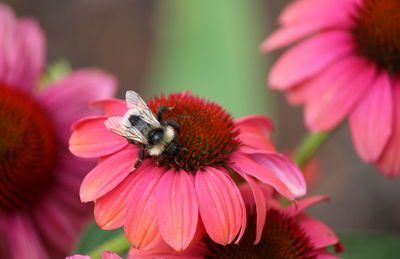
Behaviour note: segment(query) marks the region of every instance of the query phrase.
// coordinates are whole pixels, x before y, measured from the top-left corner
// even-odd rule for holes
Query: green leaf
[[[259,1],[225,0],[210,0],[192,1],[171,0],[158,2],[159,6],[156,28],[156,35],[154,45],[154,52],[145,93],[146,97],[156,94],[174,92],[190,89],[195,94],[206,97],[222,105],[236,117],[255,113],[268,114],[272,105],[265,82],[267,67],[264,57],[259,50],[259,46],[266,34],[264,26],[266,9]]]
[[[387,234],[363,233],[345,233],[347,234],[338,235],[345,246],[345,252],[338,257],[345,259],[391,259],[400,258],[400,236]]]
[[[86,255],[90,253],[106,243],[106,242],[118,237],[124,233],[122,228],[114,230],[103,230],[98,227],[93,221],[87,228],[84,232],[76,247],[74,254],[79,254]]]

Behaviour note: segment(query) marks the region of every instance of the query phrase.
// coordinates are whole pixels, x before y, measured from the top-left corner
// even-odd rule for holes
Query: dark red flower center
[[[400,72],[400,0],[364,0],[358,11],[358,15],[355,18],[356,25],[352,31],[357,43],[359,54],[374,62],[378,68],[383,69],[393,74],[399,74]]]
[[[237,139],[238,132],[235,128],[232,117],[220,106],[214,103],[192,95],[187,93],[179,93],[166,96],[156,97],[148,102],[149,108],[156,114],[160,106],[164,106],[173,108],[163,113],[163,121],[167,120],[171,120],[177,123],[180,129],[177,139],[180,151],[175,157],[162,156],[153,158],[159,166],[165,166],[169,168],[176,168],[194,172],[207,166],[217,167],[226,165],[229,161],[228,157],[230,153],[237,149],[240,143]]]
[[[245,233],[238,245],[233,244],[226,246],[219,245],[207,239],[206,243],[209,251],[209,258],[239,258],[270,259],[308,259],[315,258],[315,256],[311,254],[315,251],[308,237],[294,219],[287,216],[276,210],[272,209],[268,211],[263,233],[259,244],[253,245],[255,238],[255,232],[256,228],[255,224],[256,220],[255,215],[251,215],[249,218]]]
[[[38,199],[47,185],[51,182],[54,163],[57,153],[56,139],[51,121],[43,108],[29,95],[15,88],[0,84],[0,193],[0,210],[9,212],[14,210],[28,207]]]

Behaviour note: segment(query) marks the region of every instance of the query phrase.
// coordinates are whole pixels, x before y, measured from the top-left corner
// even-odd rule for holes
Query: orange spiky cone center
[[[189,172],[194,172],[205,167],[210,166],[216,167],[225,165],[229,163],[229,155],[239,147],[240,143],[237,139],[238,132],[235,127],[232,117],[220,106],[212,102],[207,101],[199,97],[186,93],[178,93],[167,96],[156,97],[148,102],[149,108],[156,114],[160,106],[164,106],[173,108],[163,114],[163,121],[167,120],[171,120],[179,124],[180,132],[177,132],[177,141],[181,151],[175,157],[158,157],[154,158],[156,163],[160,166],[165,166],[169,168],[183,169]]]
[[[10,212],[19,209],[28,207],[34,203],[43,193],[43,189],[50,183],[53,177],[52,171],[57,153],[56,140],[52,123],[45,111],[37,101],[27,94],[17,89],[0,84],[0,183],[0,211]]]
[[[387,71],[392,74],[396,74],[400,73],[400,1],[396,0],[365,0],[359,8],[358,14],[355,18],[355,26],[352,30],[352,32],[356,41],[358,53],[362,56],[375,63],[378,68]]]

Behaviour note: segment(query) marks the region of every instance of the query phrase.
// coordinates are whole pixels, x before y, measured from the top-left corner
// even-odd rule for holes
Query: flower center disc
[[[358,16],[355,18],[356,24],[352,31],[357,43],[359,54],[376,63],[378,68],[386,70],[390,73],[400,73],[400,0],[364,0],[359,10]]]
[[[47,185],[51,182],[52,176],[52,171],[57,152],[56,139],[51,122],[46,113],[39,104],[30,96],[16,89],[0,84],[0,195],[0,210],[9,211],[28,207],[40,196]]]
[[[189,172],[194,172],[206,166],[222,166],[228,163],[228,155],[239,147],[240,143],[236,138],[239,132],[235,128],[232,117],[220,106],[216,104],[186,93],[178,93],[176,94],[171,94],[167,97],[163,96],[154,98],[148,102],[149,108],[156,114],[160,106],[165,106],[173,108],[163,113],[163,121],[171,120],[177,123],[180,128],[177,139],[181,151],[174,157],[156,157],[155,160],[158,165],[173,168],[183,169]]]
[[[248,224],[244,235],[238,245],[232,244],[227,246],[223,246],[210,241],[206,241],[207,246],[213,258],[246,258],[269,259],[311,259],[316,257],[311,254],[314,250],[309,239],[299,225],[292,219],[273,209],[272,209],[267,212],[267,216],[264,228],[260,242],[254,246],[256,227],[256,218],[254,214],[250,214]]]

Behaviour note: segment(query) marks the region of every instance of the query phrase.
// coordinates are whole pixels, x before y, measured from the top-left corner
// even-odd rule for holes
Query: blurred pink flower
[[[78,195],[79,185],[87,171],[94,165],[94,161],[78,159],[70,154],[67,147],[67,142],[72,122],[83,116],[87,116],[94,113],[86,108],[89,101],[112,96],[115,89],[114,79],[105,73],[95,70],[79,70],[54,83],[41,92],[36,88],[45,58],[45,41],[43,33],[36,21],[29,19],[17,19],[7,6],[0,3],[0,180],[0,258],[14,259],[27,258],[33,259],[62,258],[72,249],[78,234],[89,217],[89,208],[80,203]]]
[[[103,251],[102,254],[101,259],[123,259],[120,256],[115,253],[108,251]],[[91,257],[90,256],[78,255],[72,255],[74,256],[69,256],[64,259],[91,259]],[[128,259],[134,259],[129,257],[128,257]]]
[[[128,143],[125,138],[115,134],[106,128],[105,123],[109,117],[122,116],[127,112],[126,102],[119,100],[107,100],[94,103],[95,107],[103,107],[106,115],[84,118],[73,125],[73,133],[70,139],[70,150],[76,155],[89,158],[101,157],[101,161],[85,178],[81,186],[80,196],[83,202],[95,201],[95,217],[99,226],[104,229],[113,229],[123,226],[128,239],[134,247],[142,250],[151,248],[162,239],[177,251],[184,250],[201,237],[204,228],[211,239],[220,244],[226,245],[234,241],[238,243],[244,232],[247,220],[245,207],[240,191],[230,176],[237,174],[250,184],[256,198],[258,216],[265,214],[265,206],[260,201],[260,190],[258,181],[271,185],[278,192],[289,199],[304,195],[306,191],[304,179],[299,169],[288,158],[276,152],[269,138],[269,134],[272,129],[272,123],[268,118],[260,116],[250,116],[234,121],[229,114],[216,104],[192,95],[186,92],[153,99],[147,103],[154,114],[160,106],[174,107],[164,114],[165,120],[174,120],[180,127],[178,141],[182,151],[175,157],[154,157],[146,159],[135,171],[133,167],[138,158],[139,146]],[[262,225],[257,225],[258,234],[262,231]]]
[[[398,37],[398,25],[400,21],[400,2],[396,0],[297,0],[288,6],[279,17],[280,28],[267,38],[262,45],[263,51],[269,51],[289,45],[303,39],[303,41],[294,46],[284,53],[271,69],[268,83],[274,89],[287,90],[289,102],[293,104],[305,104],[305,122],[311,131],[326,131],[334,128],[348,117],[354,145],[358,153],[365,162],[373,163],[388,177],[400,176],[400,102],[396,101],[400,99],[400,45]]]
[[[164,258],[172,259],[185,258],[201,259],[202,258],[304,258],[327,259],[339,259],[330,253],[325,249],[329,246],[334,246],[337,253],[343,252],[344,248],[333,231],[322,222],[314,219],[302,211],[313,204],[329,199],[327,197],[317,196],[308,198],[295,203],[287,207],[282,207],[273,194],[274,192],[270,187],[263,188],[265,206],[269,209],[265,217],[265,214],[263,220],[265,225],[260,237],[259,243],[254,245],[257,236],[256,229],[255,202],[250,185],[245,184],[240,188],[244,198],[249,216],[249,224],[247,225],[245,233],[238,244],[232,244],[225,246],[216,243],[206,236],[192,248],[188,252],[176,253],[169,247],[165,243],[161,242],[151,250],[141,251],[132,248],[129,253],[129,259]]]

